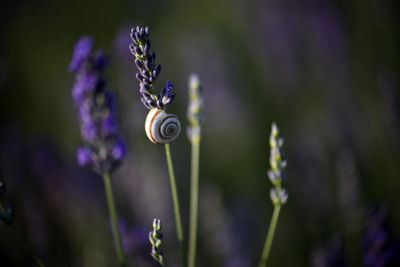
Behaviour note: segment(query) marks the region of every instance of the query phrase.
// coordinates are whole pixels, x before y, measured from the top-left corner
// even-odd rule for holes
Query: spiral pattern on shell
[[[179,120],[177,116],[172,114],[167,114],[164,110],[155,108],[150,110],[146,118],[145,125],[145,131],[147,136],[151,142],[158,144],[166,144],[171,142],[176,139],[179,134],[181,129],[181,125]]]

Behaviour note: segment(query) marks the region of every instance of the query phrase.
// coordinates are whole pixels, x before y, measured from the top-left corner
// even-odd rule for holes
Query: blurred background
[[[136,66],[128,48],[130,28],[137,25],[150,26],[153,48],[163,69],[156,84],[160,88],[170,79],[175,85],[177,97],[169,112],[177,114],[186,128],[187,88],[188,74],[197,73],[203,85],[205,112],[201,153],[198,266],[257,266],[273,209],[269,196],[271,185],[267,177],[269,150],[268,140],[271,122],[276,121],[285,137],[289,199],[282,211],[270,257],[270,266],[398,266],[400,227],[400,139],[399,106],[400,36],[398,16],[400,9],[399,1],[347,0],[288,0],[122,1],[54,1],[0,0],[0,164],[8,189],[6,203],[15,207],[15,227],[20,230],[48,266],[116,266],[102,179],[88,168],[80,168],[76,162],[76,150],[82,144],[77,116],[71,93],[74,77],[67,71],[75,42],[83,35],[95,36],[98,49],[104,50],[112,61],[107,73],[110,88],[117,94],[118,113],[122,134],[129,146],[128,156],[113,177],[125,250],[129,257],[130,266],[157,266],[150,256],[150,245],[147,238],[154,217],[162,218],[164,226],[164,249],[168,266],[180,266],[168,176],[163,147],[151,144],[145,136],[143,124],[147,111],[140,102],[139,85],[135,78]],[[184,223],[187,232],[189,199],[190,145],[184,130],[171,147],[177,176]],[[33,262],[5,225],[0,227],[0,266],[34,266]]]

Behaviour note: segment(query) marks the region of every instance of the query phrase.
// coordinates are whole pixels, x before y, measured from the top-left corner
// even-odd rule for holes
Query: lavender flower
[[[151,44],[149,38],[150,31],[148,27],[142,28],[138,26],[136,28],[132,28],[130,37],[131,36],[132,42],[129,47],[131,52],[135,57],[135,63],[139,71],[136,76],[140,84],[140,92],[142,96],[141,100],[145,107],[149,109],[156,108],[163,109],[173,101],[175,97],[174,86],[170,81],[167,82],[166,87],[158,91],[155,89],[153,84],[161,71],[161,64],[156,65],[155,60],[156,56],[155,52],[150,52]]]
[[[286,160],[283,157],[282,153],[283,139],[280,135],[277,125],[273,122],[272,126],[270,138],[270,165],[271,169],[268,172],[268,176],[274,187],[270,192],[270,196],[273,204],[276,206],[286,203],[288,196],[286,190],[282,188],[282,182],[284,179],[284,170],[287,164]]]
[[[282,154],[283,139],[280,135],[279,130],[276,124],[272,122],[272,126],[269,143],[270,143],[270,161],[269,161],[271,169],[268,172],[268,176],[274,187],[270,191],[270,197],[272,202],[274,206],[274,209],[267,235],[263,251],[261,257],[259,267],[265,267],[270,253],[271,247],[279,216],[280,210],[282,205],[286,203],[288,196],[286,190],[282,187],[282,183],[284,176],[283,170],[285,169],[286,165],[286,159],[285,161]]]
[[[96,172],[103,174],[112,171],[121,161],[125,157],[126,148],[124,143],[119,135],[118,126],[116,119],[116,109],[114,95],[108,90],[106,81],[102,74],[108,63],[106,57],[102,51],[93,52],[94,40],[89,37],[83,37],[77,42],[69,68],[70,71],[76,73],[76,80],[72,90],[72,94],[76,104],[79,109],[79,116],[81,123],[81,137],[87,145],[77,150],[77,160],[80,165],[91,165]]]
[[[400,263],[398,255],[399,251],[399,247],[394,242],[389,229],[387,219],[387,210],[383,209],[371,212],[367,228],[365,233],[363,245],[363,249],[364,253],[362,262],[363,266],[373,267],[396,266]]]
[[[163,254],[161,250],[162,240],[163,234],[161,233],[162,225],[161,220],[157,219],[153,219],[153,231],[149,232],[149,240],[152,246],[152,249],[151,254],[153,258],[163,266],[164,265],[164,261]]]
[[[200,124],[203,119],[203,115],[202,111],[203,107],[203,102],[202,89],[199,80],[198,76],[196,74],[192,74],[189,78],[189,90],[188,94],[189,98],[189,104],[187,113],[187,117],[190,125],[188,128],[187,133],[188,137],[191,142],[198,140],[200,140],[201,136],[201,128]]]

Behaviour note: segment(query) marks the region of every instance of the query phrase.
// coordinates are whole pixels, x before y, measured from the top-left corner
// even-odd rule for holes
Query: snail
[[[177,116],[172,114],[167,114],[164,110],[156,108],[152,108],[149,112],[146,118],[145,123],[145,130],[146,134],[150,141],[156,144],[166,144],[171,142],[176,139],[180,132],[181,127],[180,122]]]

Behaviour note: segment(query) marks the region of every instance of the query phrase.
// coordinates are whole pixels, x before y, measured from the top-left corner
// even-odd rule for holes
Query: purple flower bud
[[[84,89],[80,84],[76,83],[74,87],[73,86],[72,95],[73,97],[75,102],[79,105],[81,105],[83,103],[84,99],[84,93],[85,93],[83,89]]]
[[[151,44],[150,40],[147,40],[145,47],[144,45],[143,53],[144,55],[148,55],[150,50]]]
[[[102,127],[103,131],[106,136],[115,135],[118,133],[118,126],[116,121],[113,115],[111,113],[102,123]]]
[[[141,95],[146,99],[150,99],[151,98],[149,93],[145,92],[145,91],[141,89],[139,90]]]
[[[88,123],[92,122],[91,108],[90,105],[83,103],[79,111],[80,119],[81,119],[83,123]]]
[[[88,74],[84,75],[81,81],[81,86],[85,87],[84,88],[84,91],[87,92],[94,90],[97,85],[97,84],[99,81],[99,76],[95,73],[86,73]]]
[[[106,56],[103,51],[99,51],[95,53],[94,58],[94,64],[98,70],[104,70],[108,65],[108,60]]]
[[[132,40],[133,41],[137,43],[138,41],[137,39],[136,41],[135,32],[135,28],[132,28],[131,30],[130,37]]]
[[[82,76],[82,78],[77,82],[77,86],[81,86],[82,87],[81,90],[85,93],[93,91],[97,85],[99,81],[99,76],[95,73],[87,73]]]
[[[75,46],[74,52],[73,55],[71,62],[69,66],[69,71],[74,72],[78,71],[81,67],[81,66],[89,57],[92,51],[94,44],[94,39],[89,37],[82,37]]]
[[[146,108],[151,109],[153,108],[157,108],[157,103],[153,100],[148,98],[142,97],[144,98],[141,98],[142,103],[144,104]]]
[[[168,94],[172,92],[174,88],[174,86],[171,81],[167,81],[166,86],[166,91]]]
[[[136,53],[134,44],[130,44],[129,47],[129,49],[132,54],[132,55],[136,56]]]
[[[134,50],[135,54],[139,56],[143,56],[143,52],[141,48],[139,46],[135,46]]]
[[[114,144],[114,146],[112,150],[112,156],[114,160],[119,161],[123,159],[126,153],[126,146],[124,142],[120,139]]]
[[[75,84],[72,91],[75,102],[79,109],[79,117],[81,121],[81,132],[82,138],[87,144],[86,148],[79,149],[77,153],[78,163],[81,165],[90,164],[96,172],[102,174],[112,171],[122,157],[120,152],[118,159],[113,155],[118,143],[122,142],[118,132],[118,127],[115,115],[115,103],[114,96],[107,88],[106,81],[103,76],[103,72],[108,64],[106,56],[101,52],[92,53],[93,42],[89,51],[85,56],[83,61],[74,70],[77,74]],[[82,51],[82,41],[79,41],[77,47]],[[74,55],[82,55],[83,53],[75,51]]]
[[[145,70],[143,70],[142,69],[141,74],[148,79],[151,77],[149,72]]]
[[[144,69],[144,63],[138,59],[135,59],[135,63],[137,67],[137,68],[142,69]]]
[[[156,58],[156,54],[153,52],[147,56],[147,60],[150,61],[151,64],[154,64]]]
[[[82,148],[78,149],[77,154],[77,160],[79,165],[82,166],[87,165],[85,164],[90,164],[92,162],[91,155],[91,151],[90,149],[85,147],[86,148]]]
[[[136,77],[139,82],[143,82],[144,77],[138,73],[137,72]]]
[[[82,103],[86,93],[92,91],[93,91],[96,86],[98,81],[98,77],[97,75],[92,73],[87,73],[89,74],[84,74],[82,78],[77,81],[74,86],[72,92],[74,99],[78,104],[78,105]]]
[[[158,76],[161,71],[161,66],[159,63],[157,66],[153,71],[153,76],[156,77]]]
[[[144,60],[144,65],[147,70],[151,71],[153,69],[154,65],[152,60],[146,60],[145,62]]]
[[[162,89],[161,92],[154,89],[153,84],[161,71],[161,64],[155,65],[156,56],[155,52],[150,52],[151,47],[151,43],[148,39],[150,32],[149,27],[142,28],[138,27],[131,29],[131,38],[135,42],[131,44],[130,49],[132,53],[135,57],[135,64],[139,70],[139,72],[136,76],[140,84],[140,92],[144,98],[140,99],[147,109],[156,108],[164,108],[166,105],[171,103],[175,95],[172,84],[165,89]],[[139,52],[138,54],[131,50],[139,49],[140,48],[143,55],[142,57]]]
[[[84,139],[90,142],[96,141],[94,140],[97,139],[98,135],[97,127],[96,125],[93,121],[89,121],[91,122],[83,123],[81,128],[82,132],[82,137],[83,135]]]
[[[134,33],[135,38],[139,44],[140,42],[141,44],[141,39],[139,33],[137,32]]]
[[[152,94],[152,89],[151,85],[146,84],[142,83],[140,85],[140,91],[142,91],[146,93],[147,94]]]

